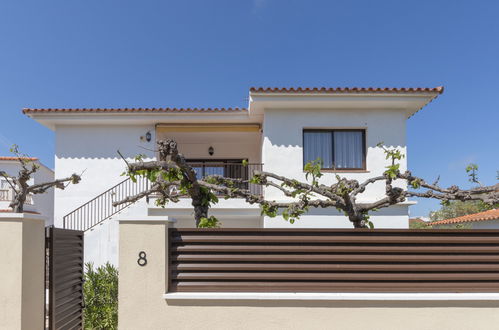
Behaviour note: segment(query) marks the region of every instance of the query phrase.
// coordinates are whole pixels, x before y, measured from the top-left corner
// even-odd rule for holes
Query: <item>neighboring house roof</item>
[[[0,161],[18,161],[18,157],[12,156],[0,156]],[[23,160],[33,161],[37,161],[39,159],[35,157],[22,157]]]
[[[471,222],[487,221],[499,219],[499,209],[494,209],[486,211],[477,213],[449,219],[441,220],[429,223],[429,225],[440,225],[453,224]]]
[[[248,110],[244,108],[170,108],[165,108],[48,108],[44,109],[38,108],[25,108],[21,111],[25,114],[46,113],[230,113],[247,112]]]
[[[279,87],[250,87],[250,93],[326,93],[345,94],[368,93],[384,93],[382,94],[391,93],[435,93],[442,94],[444,90],[443,86],[432,88],[424,88],[420,87],[414,88],[395,88],[363,87],[314,87],[310,88],[296,87],[287,88]]]
[[[409,221],[410,224],[415,223],[425,223],[425,221],[423,219],[419,218],[410,218]]]

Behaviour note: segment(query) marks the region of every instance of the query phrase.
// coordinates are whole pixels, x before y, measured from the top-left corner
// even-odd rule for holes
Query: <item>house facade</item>
[[[55,225],[89,230],[86,235],[86,258],[97,263],[109,260],[117,264],[117,223],[111,219],[127,217],[141,219],[161,218],[175,221],[175,227],[194,227],[190,200],[185,199],[162,208],[144,200],[120,210],[112,209],[112,202],[146,187],[131,184],[121,174],[125,169],[125,163],[117,151],[130,160],[140,153],[147,159],[155,159],[155,141],[168,138],[176,140],[180,150],[200,175],[217,174],[247,179],[255,169],[261,169],[299,180],[306,180],[303,167],[306,162],[320,158],[323,164],[322,184],[334,184],[337,175],[361,181],[383,173],[387,164],[383,150],[376,145],[381,141],[387,146],[400,148],[407,156],[406,135],[406,123],[409,118],[444,91],[439,88],[296,88],[250,88],[249,105],[247,109],[233,108],[201,109],[197,108],[115,109],[23,109],[24,113],[55,132],[56,145],[55,170],[57,178],[76,173],[83,173],[81,184],[68,186],[65,191],[55,191]],[[292,225],[279,216],[272,218],[262,216],[258,205],[250,205],[240,199],[222,200],[209,211],[221,221],[222,227],[307,228],[351,228],[351,224],[345,216],[334,209],[314,209]],[[408,201],[373,213],[371,220],[377,228],[408,228],[408,209],[414,202]],[[357,200],[368,203],[384,195],[384,185],[380,182],[369,187]],[[264,194],[267,199],[282,201],[288,200],[275,189],[248,185],[254,192]],[[407,157],[401,161],[401,170],[407,169]],[[247,161],[249,165],[243,167],[243,161]]]
[[[53,224],[54,214],[54,189],[50,188],[45,194],[28,195],[24,208],[25,212],[29,213],[40,214],[46,219],[46,225],[50,225]],[[0,176],[0,212],[10,212],[13,210],[9,207],[14,195],[14,191],[6,178]],[[30,184],[34,184],[53,181],[54,179],[54,171],[44,165],[36,158],[29,158],[28,160],[33,162],[38,165],[38,169],[34,174],[29,183]],[[4,171],[9,177],[16,177],[21,168],[21,165],[17,157],[5,156],[0,156],[0,171]]]

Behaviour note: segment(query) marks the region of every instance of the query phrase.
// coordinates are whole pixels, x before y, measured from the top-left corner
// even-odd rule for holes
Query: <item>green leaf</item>
[[[207,218],[205,217],[201,218],[199,223],[198,228],[219,228],[221,224],[217,218],[213,216],[211,216]]]

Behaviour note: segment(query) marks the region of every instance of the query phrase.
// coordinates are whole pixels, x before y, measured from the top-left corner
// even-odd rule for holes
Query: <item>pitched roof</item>
[[[309,88],[299,87],[250,87],[250,93],[294,93],[298,94],[302,93],[315,94],[355,94],[368,93],[385,94],[402,93],[406,94],[431,93],[441,94],[444,90],[443,86],[432,88],[423,88],[419,87],[413,88],[406,88],[352,87],[313,87]],[[52,113],[228,113],[247,112],[247,108],[179,108],[161,107],[159,108],[25,108],[21,111],[25,114]]]
[[[247,112],[247,109],[243,108],[170,108],[165,108],[25,108],[21,111],[25,114],[48,113],[230,113]]]
[[[0,156],[0,161],[18,161],[18,157],[12,156]],[[24,160],[32,161],[36,161],[39,159],[35,157],[20,157]]]
[[[425,221],[423,219],[419,218],[410,218],[409,221],[410,225],[412,223],[425,223]]]
[[[440,225],[451,224],[471,222],[486,221],[494,220],[499,219],[499,209],[494,209],[486,211],[462,216],[454,218],[442,220],[437,221],[429,223],[429,225]]]
[[[386,87],[382,88],[376,87],[316,87],[309,88],[297,87],[286,88],[280,87],[250,87],[250,93],[295,93],[328,94],[345,94],[368,93],[379,93],[383,94],[396,93],[435,93],[442,94],[444,90],[443,86],[432,88],[423,88],[419,87],[413,88],[390,88]]]

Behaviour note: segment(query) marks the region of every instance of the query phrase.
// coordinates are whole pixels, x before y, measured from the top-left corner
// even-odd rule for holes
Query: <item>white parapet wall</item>
[[[6,213],[0,213],[0,250],[2,254],[0,261],[0,329],[44,329],[44,298],[45,244],[44,225],[45,219],[39,216],[28,214]]]
[[[317,293],[232,293],[215,292],[207,293],[168,293],[168,228],[173,225],[163,217],[151,218],[147,221],[132,218],[120,221],[119,261],[120,265],[119,282],[119,329],[309,329],[381,329],[385,330],[458,329],[495,329],[499,323],[499,304],[498,295],[485,293],[457,294],[447,293],[439,294],[397,293],[383,294],[355,293],[351,294]]]

